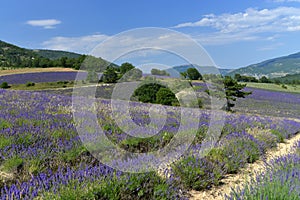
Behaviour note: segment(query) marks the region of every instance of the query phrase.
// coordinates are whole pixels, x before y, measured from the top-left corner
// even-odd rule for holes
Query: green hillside
[[[26,49],[4,42],[0,40],[0,67],[16,67],[20,66],[21,67],[27,67],[32,64],[33,60],[39,57],[41,57],[40,56],[31,50]]]
[[[260,63],[251,65],[243,68],[240,68],[229,73],[229,75],[239,74],[243,75],[252,76],[256,76],[260,77],[262,76],[266,76],[270,78],[280,77],[284,76],[288,74],[293,74],[300,73],[300,52],[298,53],[293,54],[286,56],[280,57],[264,61]]]
[[[272,79],[273,82],[279,82],[289,84],[300,84],[300,73],[296,74],[291,74],[281,77]]]
[[[81,54],[79,54],[71,52],[55,50],[50,50],[36,49],[38,50],[33,50],[35,53],[42,57],[47,58],[51,60],[59,59],[63,57],[72,58],[77,58],[81,56]]]
[[[189,64],[187,65],[182,65],[173,67],[166,70],[170,75],[170,76],[174,77],[178,77],[181,75],[178,73],[183,72],[184,72],[189,68],[197,68],[201,74],[219,74],[225,75],[229,72],[233,70],[231,69],[222,69],[211,66],[202,66]]]
[[[4,69],[9,68],[40,68],[59,67],[79,69],[80,68],[86,68],[92,66],[97,68],[106,66],[110,65],[115,67],[119,67],[118,66],[105,60],[101,58],[97,58],[92,56],[88,56],[70,52],[53,50],[32,50],[19,47],[0,40],[0,67]],[[82,65],[85,60],[84,67]]]

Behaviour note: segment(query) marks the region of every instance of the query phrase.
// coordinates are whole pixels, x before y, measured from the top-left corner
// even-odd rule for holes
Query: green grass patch
[[[58,89],[72,87],[74,86],[74,81],[57,81],[59,82],[54,82],[36,83],[32,84],[34,83],[29,82],[25,84],[15,84],[11,85],[10,89],[19,90],[37,90],[54,89]]]
[[[284,85],[280,84],[280,85],[272,83],[255,83],[249,82],[245,84],[247,84],[247,87],[251,87],[254,88],[270,90],[275,91],[289,92],[294,93],[300,93],[300,85],[290,85],[286,84]]]
[[[0,130],[2,130],[8,128],[12,128],[12,124],[8,121],[3,119],[0,119]]]
[[[60,158],[64,161],[69,162],[74,161],[83,153],[87,151],[85,147],[83,146],[78,146],[66,151],[66,152],[61,153]]]
[[[0,168],[2,168],[0,169],[6,172],[11,172],[17,169],[23,165],[23,159],[17,156],[15,156],[11,158],[5,160]]]
[[[12,138],[11,137],[3,136],[5,135],[0,135],[0,149],[2,149],[7,146],[10,146],[13,142]]]

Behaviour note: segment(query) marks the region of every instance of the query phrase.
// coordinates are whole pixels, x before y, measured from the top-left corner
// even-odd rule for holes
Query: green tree
[[[242,79],[242,76],[239,74],[235,74],[234,77],[234,79],[238,81],[239,83]]]
[[[103,73],[102,77],[102,81],[105,83],[116,83],[118,79],[118,76],[114,67],[108,67]]]
[[[196,68],[188,68],[186,72],[187,76],[187,78],[189,78],[191,80],[200,80],[198,79],[202,80],[202,76],[198,71]]]
[[[152,76],[153,75],[165,76],[169,76],[171,75],[164,70],[156,69],[157,68],[152,68],[151,71]]]
[[[135,68],[131,63],[126,62],[122,64],[121,63],[120,69],[119,67],[120,72],[122,75],[131,70]]]
[[[187,72],[186,71],[184,72],[180,72],[181,77],[184,79],[188,78],[187,77]]]
[[[156,94],[161,88],[165,88],[166,87],[158,83],[148,83],[150,84],[145,84],[140,87],[134,91],[133,97],[136,97],[138,100],[139,101],[146,103],[156,103]]]
[[[223,81],[224,83],[226,99],[227,100],[226,107],[225,107],[227,111],[231,111],[235,104],[232,102],[236,101],[237,98],[245,98],[245,96],[249,95],[253,92],[248,92],[242,91],[246,86],[246,84],[240,84],[237,82],[238,81],[233,79],[229,76],[226,76]]]
[[[259,80],[259,82],[264,83],[270,83],[270,81],[266,76],[262,76]]]
[[[161,87],[156,94],[156,103],[166,105],[173,105],[177,103],[178,105],[179,103],[175,95],[170,89],[163,87]]]

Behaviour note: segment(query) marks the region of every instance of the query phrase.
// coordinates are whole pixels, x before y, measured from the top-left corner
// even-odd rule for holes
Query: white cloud
[[[61,24],[61,21],[60,20],[52,19],[46,19],[42,20],[29,20],[25,23],[32,26],[36,26],[45,28],[46,29],[50,29],[55,28],[55,25]]]
[[[292,2],[300,2],[300,0],[273,0],[273,2],[279,3]]]
[[[205,27],[212,28],[214,31],[206,34],[207,38],[203,41],[208,44],[219,44],[219,42],[229,42],[245,40],[253,40],[261,38],[260,33],[269,33],[273,34],[276,33],[287,32],[300,31],[300,8],[288,7],[279,7],[274,9],[263,9],[261,10],[250,8],[242,12],[231,14],[226,13],[218,15],[212,14],[206,15],[201,19],[199,21],[182,23],[175,26],[172,28],[197,27]]]
[[[90,35],[79,37],[55,37],[42,43],[43,47],[48,49],[59,50],[69,51],[88,54],[96,45],[108,38],[108,36],[107,35],[99,34],[93,34],[95,35]]]
[[[143,60],[150,58],[151,59],[155,59],[161,55],[171,55],[174,57],[184,56],[180,59],[185,59],[195,61],[194,63],[197,63],[205,65],[211,65],[212,62],[203,49],[196,42],[185,35],[172,30],[164,29],[147,28],[143,29],[135,29],[111,36],[103,35],[99,34],[95,35],[90,35],[79,37],[55,37],[42,43],[42,47],[49,49],[70,51],[75,52],[93,55],[97,57],[101,57],[107,60],[114,61],[122,59]]]
[[[277,43],[273,44],[269,44],[271,45],[261,47],[256,50],[263,51],[269,51],[277,49],[279,49],[277,48],[284,45],[284,43]]]

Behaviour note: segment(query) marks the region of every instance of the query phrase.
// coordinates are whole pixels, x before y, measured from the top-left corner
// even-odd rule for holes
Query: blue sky
[[[1,2],[0,23],[0,39],[27,48],[38,48],[57,49],[83,53],[88,53],[97,45],[108,38],[124,31],[137,28],[150,27],[166,28],[186,34],[202,45],[217,65],[222,68],[234,68],[241,67],[271,58],[298,52],[300,51],[300,0],[253,0],[249,1],[233,0],[222,1],[194,0],[183,1],[161,0],[134,0],[122,1],[111,0],[61,1],[53,0],[49,1],[33,0],[22,1],[18,0],[6,0]],[[182,64],[174,60],[171,65]],[[169,45],[175,44],[174,39]],[[159,58],[155,63],[160,63]]]

